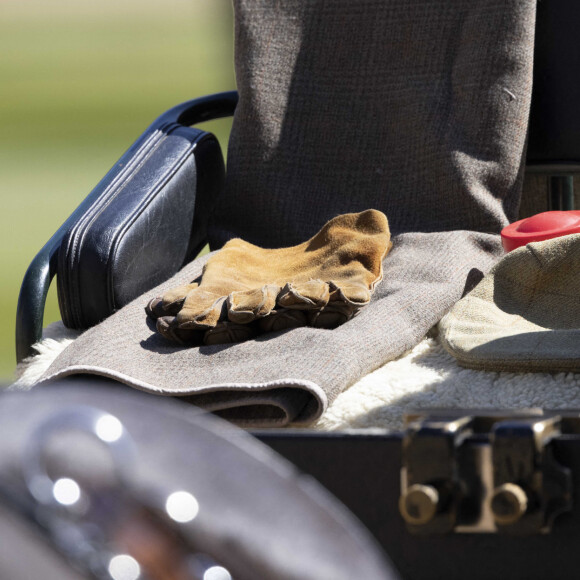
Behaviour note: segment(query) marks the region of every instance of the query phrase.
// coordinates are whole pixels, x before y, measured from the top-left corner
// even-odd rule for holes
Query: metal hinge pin
[[[526,492],[518,485],[511,483],[504,483],[496,488],[493,493],[491,500],[491,508],[495,522],[500,525],[511,525],[515,523],[525,514],[528,504],[528,498]]]
[[[420,525],[425,524],[432,520],[437,512],[439,501],[439,494],[435,488],[429,485],[419,484],[414,484],[400,497],[399,504],[400,513],[409,524]]]

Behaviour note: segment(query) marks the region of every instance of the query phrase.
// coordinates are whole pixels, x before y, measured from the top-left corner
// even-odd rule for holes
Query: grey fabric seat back
[[[308,238],[329,219],[341,213],[376,208],[387,214],[393,233],[462,230],[495,233],[516,217],[530,100],[535,3],[517,0],[476,2],[465,0],[441,0],[416,4],[407,0],[313,1],[289,0],[274,6],[267,0],[236,0],[236,72],[240,97],[230,140],[226,192],[219,204],[209,233],[211,246],[218,247],[233,236],[270,247],[296,244]]]

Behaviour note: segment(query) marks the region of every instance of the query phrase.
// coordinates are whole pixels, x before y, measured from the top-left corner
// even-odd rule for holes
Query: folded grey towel
[[[198,277],[207,257],[195,261],[170,280],[128,305],[96,327],[87,331],[65,349],[44,375],[42,379],[52,379],[80,373],[100,374],[152,393],[188,397],[191,402],[244,426],[267,426],[310,423],[319,417],[331,401],[343,390],[358,379],[416,344],[462,294],[464,283],[474,265],[487,272],[495,260],[488,250],[495,247],[497,257],[501,251],[499,236],[461,232],[434,234],[404,234],[397,237],[390,255],[384,262],[384,280],[376,289],[371,303],[352,320],[333,330],[306,327],[283,332],[266,334],[240,344],[184,348],[168,341],[156,333],[153,323],[145,316],[144,305],[165,289]],[[461,246],[465,252],[458,256],[452,250]]]
[[[199,276],[204,260],[197,260],[178,275],[78,339],[51,365],[46,378],[88,371],[111,376],[135,387],[164,394],[179,394],[244,425],[309,423],[320,415],[329,401],[355,380],[416,344],[480,273],[485,273],[500,255],[499,230],[516,216],[531,92],[535,3],[518,0],[442,0],[418,3],[411,0],[284,0],[236,0],[236,72],[240,97],[230,141],[226,191],[215,202],[209,233],[212,249],[237,236],[262,247],[282,247],[301,243],[335,215],[375,208],[387,214],[395,247],[384,263],[384,277],[371,302],[357,317],[333,331],[307,328],[263,336],[243,344],[186,349],[166,343],[147,324],[143,309],[148,300],[170,287]]]

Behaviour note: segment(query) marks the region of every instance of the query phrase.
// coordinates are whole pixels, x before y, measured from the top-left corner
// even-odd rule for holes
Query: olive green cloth
[[[346,214],[333,218],[312,238],[297,246],[277,249],[264,249],[239,239],[230,240],[205,265],[200,283],[193,283],[173,288],[147,305],[147,314],[157,321],[157,329],[165,338],[193,346],[241,342],[261,333],[309,325],[322,328],[334,328],[350,319],[364,306],[368,304],[375,286],[383,277],[382,261],[392,246],[387,218],[383,213],[371,209],[357,214]]]
[[[521,372],[542,371],[569,371],[580,372],[580,233],[523,246],[507,254],[476,287],[473,291],[457,303],[439,324],[441,343],[464,366],[480,370]]]

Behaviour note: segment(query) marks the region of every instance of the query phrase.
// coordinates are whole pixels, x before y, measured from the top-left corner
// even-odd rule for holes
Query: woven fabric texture
[[[392,233],[467,230],[496,233],[516,217],[521,185],[521,163],[525,143],[531,93],[535,0],[443,0],[431,1],[393,0],[236,0],[236,75],[240,96],[229,147],[226,194],[218,201],[209,240],[215,248],[234,236],[262,246],[281,247],[303,242],[335,215],[374,208],[386,213]]]
[[[42,379],[53,379],[81,373],[100,374],[155,394],[186,396],[190,402],[244,426],[282,426],[291,423],[306,425],[317,419],[341,391],[361,377],[414,346],[451,306],[461,297],[470,272],[487,271],[501,251],[497,236],[462,232],[446,232],[430,234],[402,234],[395,239],[393,249],[384,263],[384,279],[375,290],[371,303],[352,320],[333,330],[306,327],[283,332],[269,333],[244,343],[186,348],[169,342],[157,333],[153,323],[144,315],[144,304],[167,289],[199,276],[207,257],[194,262],[169,281],[147,293],[77,339],[62,353],[45,373]],[[457,258],[453,252],[458,245],[467,249],[464,259]]]
[[[395,245],[384,263],[384,277],[371,302],[357,317],[333,331],[307,328],[266,335],[239,345],[185,349],[164,342],[148,325],[142,310],[147,301],[167,288],[199,277],[204,261],[196,260],[168,283],[160,286],[75,341],[54,363],[44,377],[58,377],[81,372],[103,374],[152,392],[190,396],[192,401],[244,425],[308,424],[321,415],[329,401],[360,377],[411,348],[501,255],[498,232],[517,212],[531,91],[535,2],[516,0],[446,0],[416,2],[409,0],[236,0],[236,72],[240,98],[230,140],[226,191],[216,201],[208,235],[214,250],[235,236],[263,247],[282,247],[302,243],[335,215],[375,208],[387,214]]]
[[[477,286],[473,291],[457,303],[439,324],[442,344],[464,366],[483,370],[521,372],[580,372],[580,279],[577,274],[580,269],[580,233],[540,242],[532,243],[508,253]]]

